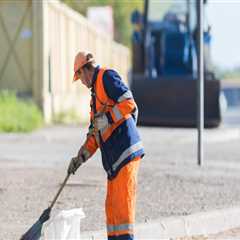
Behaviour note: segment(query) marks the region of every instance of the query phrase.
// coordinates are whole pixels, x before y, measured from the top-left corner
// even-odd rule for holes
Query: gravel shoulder
[[[239,206],[240,198],[239,172],[240,168],[240,152],[238,151],[240,139],[238,135],[239,129],[235,129],[231,132],[224,129],[209,131],[205,133],[205,159],[204,166],[200,168],[196,164],[196,130],[190,129],[144,128],[140,128],[140,133],[143,139],[146,153],[141,165],[139,175],[137,210],[136,219],[138,224],[171,216],[186,215],[201,211],[205,211]],[[57,126],[40,130],[31,134],[0,134],[0,173],[2,177],[0,183],[0,239],[17,239],[30,226],[34,223],[41,213],[49,204],[65,175],[69,159],[76,153],[79,146],[84,137],[86,130],[76,127],[69,127]],[[56,205],[53,214],[62,209],[68,209],[82,207],[86,215],[82,223],[82,230],[86,231],[104,229],[105,216],[104,209],[106,177],[101,165],[100,155],[98,154],[79,170],[77,174],[71,178],[67,186]]]

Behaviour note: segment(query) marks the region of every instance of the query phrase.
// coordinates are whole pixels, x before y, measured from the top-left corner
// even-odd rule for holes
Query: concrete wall
[[[82,16],[65,5],[56,0],[27,0],[17,1],[0,0],[0,47],[4,50],[4,60],[1,56],[0,65],[0,72],[5,63],[4,75],[0,76],[0,89],[8,88],[32,94],[33,98],[42,109],[47,122],[51,121],[52,117],[62,112],[66,112],[73,110],[77,112],[81,121],[87,121],[89,109],[89,93],[87,89],[78,82],[72,84],[74,57],[79,50],[85,50],[93,53],[98,63],[102,66],[116,69],[122,76],[124,81],[127,81],[127,74],[129,66],[130,56],[129,50],[125,47],[115,42],[108,36],[99,32]],[[10,47],[5,49],[9,44],[8,40],[5,36],[7,31],[11,33],[13,41],[15,35],[18,39],[11,44],[15,46],[16,52],[19,56],[19,62],[15,59],[14,50],[6,65],[5,59],[9,56]],[[17,66],[21,64],[26,76],[19,74],[21,70],[21,66]],[[22,16],[25,16],[21,22]],[[6,26],[3,26],[3,21]]]

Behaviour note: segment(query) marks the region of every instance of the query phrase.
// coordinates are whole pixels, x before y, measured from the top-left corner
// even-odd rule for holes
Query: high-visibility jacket
[[[88,135],[84,145],[90,156],[94,154],[98,147],[100,147],[103,166],[108,175],[108,179],[114,178],[122,167],[135,158],[144,156],[144,152],[141,140],[136,127],[136,122],[137,118],[136,114],[137,110],[137,106],[132,96],[131,92],[123,82],[118,74],[113,70],[107,70],[98,67],[95,71],[93,78],[92,96],[91,105],[91,122]],[[97,133],[91,130],[94,124],[94,115],[104,113],[105,113],[109,121],[109,126],[106,128]]]

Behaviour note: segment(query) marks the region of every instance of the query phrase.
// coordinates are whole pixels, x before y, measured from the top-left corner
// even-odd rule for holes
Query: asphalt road
[[[218,129],[206,130],[204,134],[204,163],[202,167],[197,166],[197,141],[197,129],[179,129],[140,127],[140,133],[144,143],[146,155],[141,164],[139,175],[138,195],[136,220],[140,223],[169,216],[185,215],[197,212],[236,206],[239,206],[240,196],[239,174],[240,168],[240,124],[224,124]],[[2,177],[0,183],[0,239],[16,239],[38,218],[42,211],[47,207],[65,176],[67,167],[70,157],[76,153],[86,133],[86,128],[59,126],[53,126],[35,132],[31,134],[0,134],[0,173]],[[102,168],[99,151],[90,161],[84,165],[70,181],[60,198],[53,213],[61,209],[69,209],[82,206],[86,216],[82,224],[82,230],[96,230],[103,229],[105,220],[104,213],[104,207],[106,176]]]

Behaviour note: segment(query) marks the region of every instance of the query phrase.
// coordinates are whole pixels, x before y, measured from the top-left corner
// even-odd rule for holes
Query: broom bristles
[[[40,238],[41,234],[42,227],[44,222],[45,222],[50,218],[50,214],[51,208],[47,208],[42,214],[36,223],[34,223],[32,227],[22,236],[20,240],[38,240]]]

